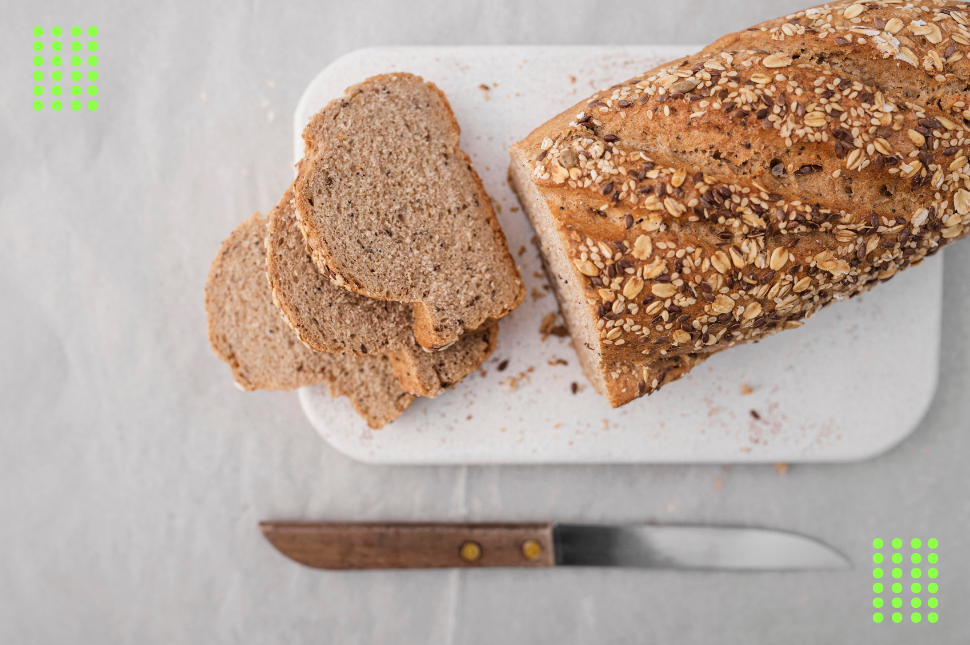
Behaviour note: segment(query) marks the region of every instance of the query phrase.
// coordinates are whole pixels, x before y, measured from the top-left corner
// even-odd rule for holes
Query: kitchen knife
[[[709,570],[781,570],[836,569],[849,567],[846,557],[817,540],[793,533],[767,529],[720,526],[662,525],[639,525],[617,526],[546,523],[494,524],[400,523],[326,523],[262,522],[259,527],[272,545],[286,556],[309,567],[327,569],[357,569],[592,566]]]

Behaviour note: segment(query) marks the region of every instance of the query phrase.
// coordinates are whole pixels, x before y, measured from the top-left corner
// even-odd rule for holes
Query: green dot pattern
[[[936,538],[929,539],[913,538],[906,540],[895,538],[888,540],[877,538],[872,540],[873,554],[872,559],[873,565],[882,565],[885,561],[896,565],[885,569],[881,566],[875,566],[871,572],[876,581],[872,586],[872,606],[875,611],[871,615],[873,623],[880,624],[890,619],[892,623],[899,624],[905,621],[914,624],[928,623],[933,624],[939,621],[938,609],[939,601],[936,595],[940,590],[937,581],[922,583],[924,575],[933,581],[939,577],[938,563],[939,557],[935,550],[940,544]],[[892,577],[891,584],[880,582],[887,574]],[[888,553],[879,551],[885,547],[891,547],[892,551]],[[925,561],[931,567],[924,569],[919,566]],[[906,560],[911,564],[909,569],[904,569]],[[910,608],[907,616],[904,608],[907,604]],[[891,613],[884,613],[886,607],[891,607]],[[923,613],[924,607],[932,612]],[[904,596],[905,588],[910,592]],[[908,577],[909,583],[904,585]]]
[[[99,97],[100,89],[95,83],[100,77],[98,72],[91,69],[98,65],[99,59],[94,53],[99,51],[100,43],[94,40],[100,33],[96,26],[81,27],[76,25],[69,27],[53,26],[46,30],[42,25],[31,28],[31,62],[34,68],[30,74],[33,80],[31,105],[34,111],[42,112],[46,106],[56,113],[69,106],[71,111],[78,112],[85,109],[92,112],[98,110],[100,104],[94,97]],[[69,76],[74,85],[62,85],[69,75],[58,68],[67,63],[72,67]],[[69,100],[63,101],[56,98],[48,102],[41,99],[48,91],[50,96],[59,97],[66,95]],[[48,47],[53,54],[48,58],[42,54]],[[58,55],[63,50],[69,51],[70,56]],[[50,82],[43,84],[48,77]],[[59,40],[64,36],[66,41]]]

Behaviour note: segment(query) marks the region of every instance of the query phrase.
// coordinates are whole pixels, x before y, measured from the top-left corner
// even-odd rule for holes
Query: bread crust
[[[544,124],[512,148],[513,176],[524,167],[543,200],[538,206],[522,200],[529,218],[553,218],[571,269],[570,281],[581,286],[585,308],[569,325],[590,325],[598,330],[596,374],[611,405],[620,406],[682,376],[707,355],[796,326],[825,305],[860,294],[967,234],[970,223],[970,131],[953,90],[966,75],[967,63],[955,53],[970,54],[965,12],[937,13],[943,6],[925,0],[912,9],[877,1],[859,5],[840,1],[810,20],[806,11],[724,38],[697,55],[679,59],[597,93]],[[920,66],[884,54],[874,36],[857,32],[878,18],[884,24],[896,18],[910,32],[908,52],[920,58]],[[837,45],[833,34],[809,33],[818,19],[847,37]],[[912,21],[917,14],[937,32]],[[850,72],[865,68],[865,80]],[[938,73],[934,51],[946,73]]]

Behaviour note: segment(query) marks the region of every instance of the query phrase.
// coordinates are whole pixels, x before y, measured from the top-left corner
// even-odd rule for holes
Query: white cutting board
[[[435,83],[447,94],[462,129],[461,147],[469,154],[499,212],[499,218],[530,294],[520,307],[501,323],[498,348],[481,371],[438,399],[419,399],[397,421],[376,432],[368,429],[345,398],[331,399],[322,387],[300,389],[299,397],[307,417],[326,442],[354,459],[379,464],[483,464],[751,462],[845,461],[867,458],[890,448],[912,432],[928,408],[937,385],[942,287],[942,257],[937,257],[904,272],[872,292],[822,311],[800,328],[717,355],[653,395],[614,410],[587,384],[568,339],[552,336],[541,342],[539,330],[543,317],[557,310],[554,296],[532,297],[533,290],[545,293],[540,259],[530,241],[533,233],[506,181],[509,146],[551,117],[599,89],[627,79],[658,64],[700,49],[695,46],[575,47],[506,47],[371,48],[356,51],[330,64],[308,87],[295,111],[294,160],[303,155],[302,129],[310,116],[352,84],[379,73],[407,70]],[[583,387],[577,394],[570,392],[573,381]]]

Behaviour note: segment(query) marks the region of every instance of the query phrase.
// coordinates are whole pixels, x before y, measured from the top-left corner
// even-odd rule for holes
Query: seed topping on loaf
[[[862,4],[845,3],[804,11],[719,41],[747,47],[712,47],[595,94],[575,112],[565,113],[524,141],[536,185],[555,196],[567,256],[576,268],[587,303],[595,313],[603,364],[613,366],[612,377],[635,376],[639,395],[659,387],[671,374],[657,368],[658,361],[680,358],[685,361],[794,326],[827,304],[859,294],[970,231],[970,111],[962,93],[970,80],[968,19],[962,9],[939,2],[901,3],[879,1]],[[857,58],[901,59],[882,72],[860,73]],[[918,68],[920,82],[910,82],[904,64]],[[801,47],[809,39],[825,43]]]

